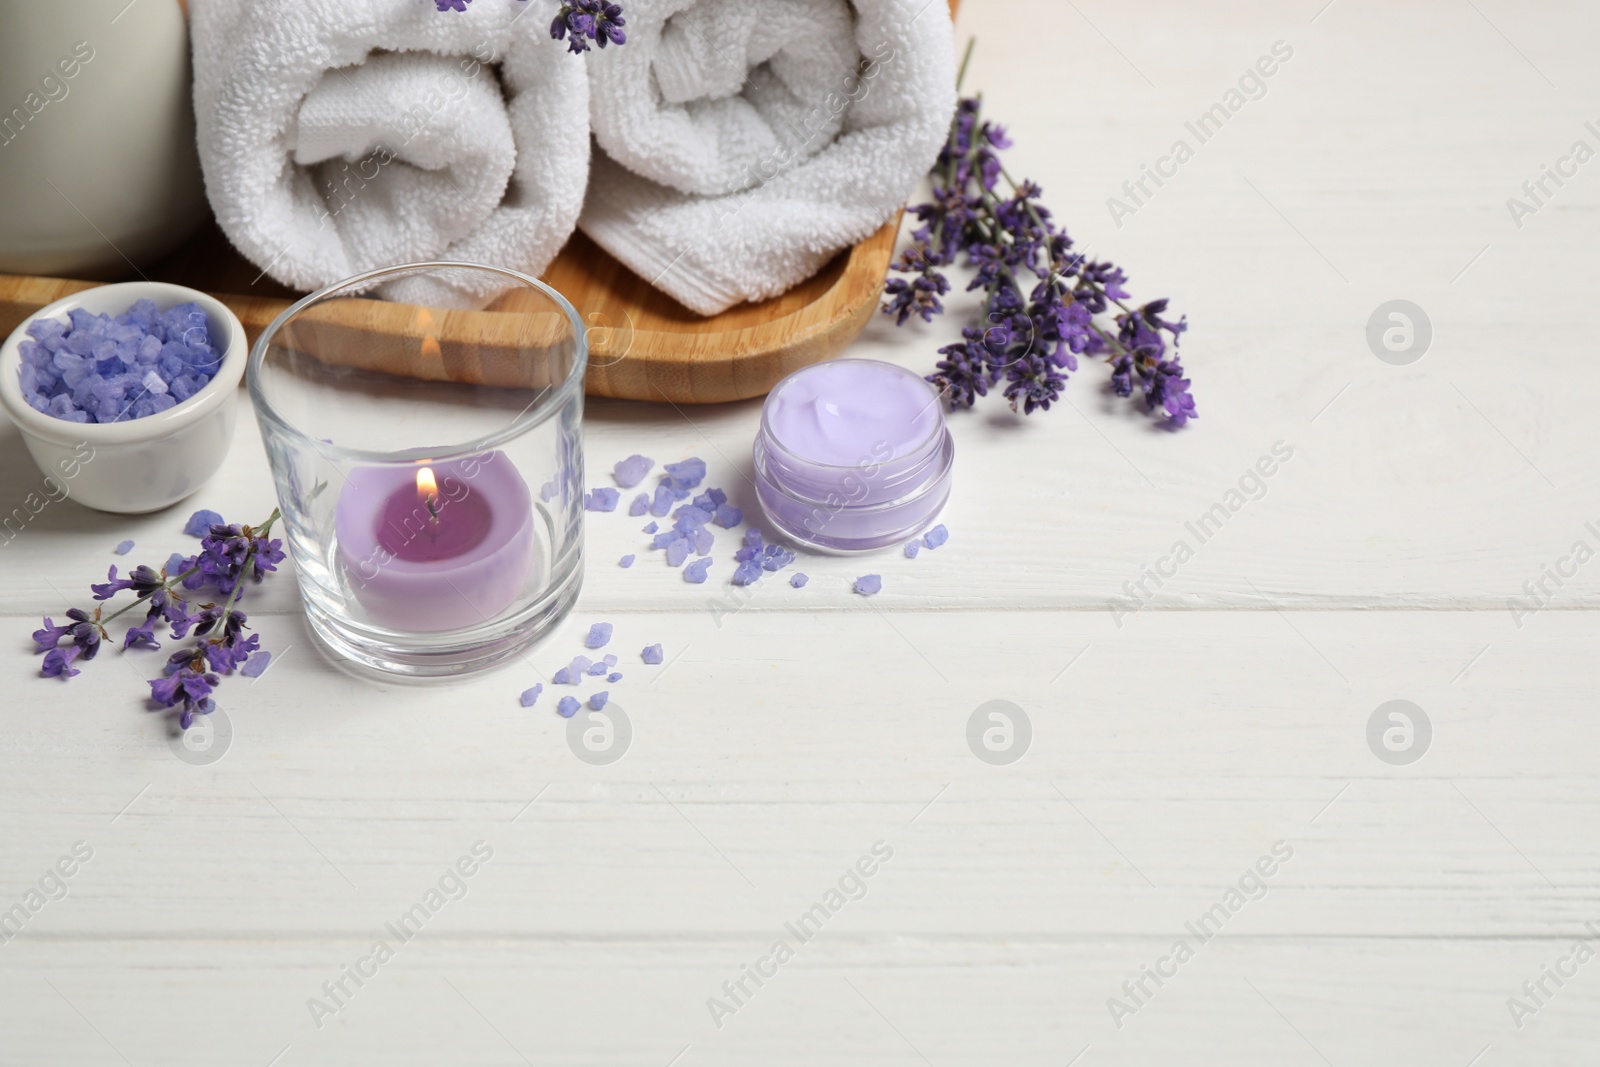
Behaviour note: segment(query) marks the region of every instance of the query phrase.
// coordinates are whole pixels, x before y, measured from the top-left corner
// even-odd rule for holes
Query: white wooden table
[[[647,552],[637,520],[593,516],[580,609],[526,665],[445,689],[376,688],[336,672],[313,647],[286,575],[256,597],[254,622],[279,659],[260,681],[229,680],[221,694],[233,737],[222,760],[186,763],[139,698],[149,667],[106,655],[68,685],[37,679],[26,634],[98,575],[123,536],[163,559],[195,505],[246,520],[270,507],[271,486],[253,424],[243,424],[223,476],[177,512],[127,522],[54,503],[0,553],[5,692],[0,707],[0,912],[13,906],[78,841],[93,855],[0,951],[0,1063],[9,1065],[706,1064],[1585,1064],[1597,1059],[1600,962],[1564,963],[1578,938],[1600,950],[1600,731],[1595,710],[1600,564],[1561,564],[1577,541],[1600,550],[1594,343],[1600,162],[1581,167],[1517,225],[1506,202],[1581,139],[1600,149],[1593,3],[966,0],[960,30],[983,38],[971,77],[1019,142],[1013,157],[1084,244],[1126,266],[1141,300],[1167,294],[1194,325],[1185,348],[1202,418],[1180,436],[1157,431],[1085,368],[1060,409],[1023,421],[996,404],[952,419],[960,457],[947,546],[916,560],[803,559],[805,591],[768,581],[731,613]],[[599,401],[587,413],[591,483],[634,450],[668,461],[699,454],[741,503],[758,404],[692,411]],[[610,688],[634,727],[626,755],[606,767],[575,759],[549,697],[525,711],[515,695],[571,656],[595,620],[613,621],[627,679]],[[1293,57],[1118,228],[1105,202],[1159,157],[1278,40]],[[1369,316],[1395,298],[1426,310],[1432,346],[1404,366],[1379,360],[1365,339]],[[968,748],[968,718],[991,699],[1023,708],[1032,737],[1020,761],[992,766]],[[1424,710],[1432,737],[1420,761],[1390,764],[1368,747],[1368,718],[1395,698]],[[871,326],[855,352],[925,368],[959,323],[929,330]],[[787,929],[878,843],[893,856],[804,944]],[[408,942],[387,929],[480,842],[493,852]],[[1187,525],[1220,501],[1278,441],[1293,455],[1201,545]],[[5,426],[0,501],[9,510],[39,478]],[[1224,894],[1279,843],[1265,895],[1229,912]],[[1517,617],[1507,604],[1560,565],[1543,610]],[[795,953],[758,985],[742,974],[782,938]],[[1107,605],[1157,566],[1139,610],[1120,618]],[[1203,942],[1185,927],[1222,902],[1221,932]],[[848,591],[863,571],[882,572],[885,591],[870,602]],[[666,670],[640,668],[634,649],[663,642]],[[1180,567],[1161,562],[1181,540],[1195,551]],[[363,964],[381,939],[393,958]]]

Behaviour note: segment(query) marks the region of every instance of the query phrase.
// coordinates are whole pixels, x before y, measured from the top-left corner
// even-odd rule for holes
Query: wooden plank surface
[[[266,463],[246,418],[223,476],[177,512],[126,521],[52,503],[0,551],[9,697],[0,706],[0,913],[79,839],[96,855],[0,952],[0,1064],[217,1063],[969,1064],[1585,1065],[1594,1058],[1600,987],[1592,960],[1517,1023],[1507,1005],[1600,925],[1596,565],[1550,580],[1597,514],[1587,332],[1600,188],[1587,166],[1517,228],[1505,201],[1585,134],[1597,80],[1586,51],[1600,25],[1593,6],[1230,0],[1199,4],[972,0],[961,27],[984,36],[971,77],[1017,140],[1015,172],[1034,176],[1081,242],[1127,266],[1138,296],[1170,295],[1195,325],[1185,344],[1202,418],[1177,437],[1150,427],[1084,368],[1063,408],[1024,421],[995,406],[951,419],[958,457],[948,545],[918,557],[802,558],[808,588],[763,583],[747,598],[726,586],[735,534],[722,533],[709,584],[692,587],[645,549],[640,519],[589,515],[585,589],[574,617],[524,664],[450,689],[375,688],[341,674],[316,653],[285,582],[266,586],[252,617],[279,658],[263,679],[224,687],[232,746],[209,767],[178,760],[136,696],[144,673],[109,658],[63,687],[33,679],[24,634],[110,563],[123,536],[164,557],[191,506],[249,518],[271,504]],[[699,409],[592,399],[585,416],[590,484],[632,451],[668,461],[698,454],[742,505],[758,403]],[[550,708],[519,709],[514,694],[555,670],[598,619],[614,621],[626,678],[610,689],[635,726],[630,750],[611,767],[580,763]],[[1295,54],[1213,140],[1117,228],[1105,204],[1281,39]],[[319,1029],[307,1005],[480,839],[495,857]],[[719,1028],[706,1006],[880,839],[895,856]],[[1280,840],[1294,857],[1119,1028],[1107,1006]],[[1108,609],[1280,440],[1295,451],[1133,615]],[[1431,350],[1405,367],[1379,361],[1364,337],[1373,310],[1397,297],[1422,305],[1435,327]],[[972,712],[998,698],[1024,709],[1034,728],[1027,755],[1009,767],[980,762],[965,737]],[[1395,698],[1423,708],[1433,728],[1427,754],[1409,767],[1386,763],[1368,746],[1368,720]],[[912,333],[873,321],[851,351],[925,369],[960,323]],[[11,426],[0,430],[0,501],[20,501],[37,483]],[[1513,615],[1506,603],[1542,579],[1551,593],[1543,610]],[[849,593],[850,578],[872,570],[886,581],[872,601]],[[654,640],[668,645],[663,669],[632,662]]]

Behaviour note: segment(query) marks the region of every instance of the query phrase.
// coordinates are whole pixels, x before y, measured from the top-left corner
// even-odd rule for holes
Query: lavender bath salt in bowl
[[[196,492],[221,466],[233,436],[238,390],[248,352],[243,326],[218,300],[198,291],[166,283],[132,282],[92,288],[50,304],[24,321],[0,347],[0,400],[42,472],[63,485],[74,500],[102,511],[140,514],[165,508]],[[28,327],[52,319],[64,330],[104,328],[71,319],[73,310],[119,318],[144,299],[153,302],[157,313],[192,304],[182,323],[184,332],[169,340],[173,325],[139,316],[139,323],[100,338],[88,355],[71,351],[62,361],[72,373],[78,402],[57,397],[40,412],[29,401],[45,381],[34,368],[24,383],[23,342],[37,341]],[[96,422],[102,403],[122,417],[116,421]],[[129,354],[120,368],[111,363],[119,346]],[[59,347],[61,334],[53,327],[33,332],[54,336]],[[200,357],[202,340],[213,352]],[[58,378],[67,372],[58,365],[51,373]]]

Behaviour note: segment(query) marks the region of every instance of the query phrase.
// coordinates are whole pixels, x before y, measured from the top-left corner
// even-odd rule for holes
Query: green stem
[[[135,600],[125,605],[114,612],[97,620],[102,627],[128,611],[146,602],[157,592],[170,591],[187,578],[200,570],[198,565],[176,576],[168,577],[157,589],[138,595]],[[252,533],[258,537],[266,537],[270,535],[271,528],[281,516],[279,508],[274,508],[267,521],[259,527],[252,528]],[[241,568],[241,576],[253,559],[254,551],[252,548],[247,554],[244,567]],[[237,596],[230,596],[229,603],[233,603]],[[235,595],[239,588],[236,584]]]
[[[962,61],[959,68],[956,86],[958,94],[963,87],[968,68],[974,52],[976,43],[976,37],[970,39],[966,47]]]

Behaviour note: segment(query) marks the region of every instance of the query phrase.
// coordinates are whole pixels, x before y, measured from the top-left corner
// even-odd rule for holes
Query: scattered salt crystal
[[[677,567],[682,565],[687,557],[692,543],[680,535],[676,539],[666,546],[666,561],[670,567]]]
[[[608,701],[609,697],[608,691],[600,691],[591,695],[588,702],[590,709],[594,711],[599,711],[603,709]]]
[[[667,473],[663,483],[669,483],[676,489],[691,489],[697,487],[705,478],[707,470],[704,460],[694,457],[679,462],[665,465],[664,469]]]
[[[258,678],[269,667],[273,654],[267,650],[258,650],[250,655],[244,664],[240,668],[240,673],[247,677]]]
[[[534,686],[526,690],[521,694],[519,699],[522,707],[530,707],[534,705],[542,691],[543,687],[542,683],[536,683]]]
[[[720,507],[727,502],[726,492],[718,488],[711,488],[696,496],[693,501],[694,505],[708,512],[714,512]]]
[[[115,546],[114,551],[118,556],[126,555],[132,550],[135,545],[134,540],[123,540]]]
[[[659,517],[663,517],[667,515],[675,501],[671,489],[665,484],[657,485],[649,510],[650,514]]]
[[[569,695],[570,696],[563,696],[558,703],[558,714],[565,718],[571,718],[580,709],[580,704],[577,699]]]
[[[724,528],[733,528],[741,523],[743,518],[742,509],[723,503],[715,508],[713,520],[715,524]]]
[[[663,662],[663,651],[661,643],[645,647],[642,651],[641,656],[642,661],[646,664],[659,664]]]
[[[643,493],[639,493],[633,499],[630,504],[629,511],[629,515],[633,517],[638,517],[646,514],[649,508],[651,499],[649,494]]]
[[[739,563],[731,580],[733,585],[742,586],[747,586],[758,580],[763,572],[761,565],[756,561],[747,559]]]
[[[622,673],[618,672],[614,672],[607,676],[607,682],[613,684],[619,682],[623,677]]]
[[[553,684],[575,684],[571,675],[571,671],[568,667],[564,666],[556,670],[553,676]]]
[[[945,544],[949,538],[949,533],[945,525],[939,524],[927,532],[922,539],[924,546],[930,549],[936,549]]]
[[[694,546],[697,554],[703,556],[708,554],[714,545],[714,535],[707,529],[701,528],[694,533]]]
[[[636,557],[634,554],[628,554],[621,557],[619,561],[619,566],[623,568],[629,568],[634,564]]]
[[[607,487],[599,487],[592,490],[585,496],[584,503],[585,510],[597,512],[614,512],[617,506],[620,498],[619,490]]]
[[[613,632],[613,624],[605,622],[600,622],[592,625],[589,630],[586,640],[586,648],[597,649],[604,647],[610,640]]]
[[[606,664],[608,667],[615,666],[618,662],[618,657],[614,654],[610,654],[608,653],[602,657],[602,662]]]
[[[608,665],[602,662],[596,662],[591,665],[587,672],[588,675],[597,677],[607,674],[609,669]]]
[[[659,529],[659,524],[654,521],[650,521],[641,531],[650,534],[655,534]]]
[[[797,572],[791,576],[790,583],[793,588],[803,588],[809,580],[806,574]]]
[[[908,558],[916,558],[921,548],[921,541],[915,539],[904,544],[904,555]]]
[[[633,488],[643,480],[654,466],[654,460],[635,454],[613,465],[613,477],[621,488]]]
[[[871,574],[858,577],[854,583],[854,592],[866,596],[874,595],[880,592],[882,588],[882,580],[880,575]]]
[[[194,512],[187,521],[182,532],[188,535],[198,537],[208,536],[211,526],[223,524],[223,517],[215,511],[207,509],[201,509]]]
[[[684,571],[684,580],[694,584],[700,584],[705,582],[707,577],[707,571],[712,561],[710,557],[704,557],[697,560],[687,566]]]

